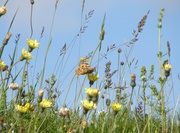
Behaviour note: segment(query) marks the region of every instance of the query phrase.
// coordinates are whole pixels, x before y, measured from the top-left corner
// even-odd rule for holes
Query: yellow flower
[[[30,107],[30,103],[26,103],[26,105],[24,106],[22,106],[15,104],[15,108],[18,112],[23,113],[27,112],[27,111]]]
[[[121,109],[122,105],[119,103],[113,103],[111,104],[113,111],[117,112]]]
[[[7,10],[5,6],[1,6],[3,7],[0,7],[0,16],[4,15],[5,14]]]
[[[47,99],[43,99],[39,104],[42,108],[48,108],[52,106],[52,102],[48,101]]]
[[[99,79],[99,74],[88,74],[88,77],[89,81],[94,82]]]
[[[89,110],[94,109],[96,108],[96,104],[92,101],[89,102],[87,99],[85,99],[81,101],[82,105],[85,110]]]
[[[32,58],[31,52],[30,54],[28,51],[27,52],[25,48],[23,48],[22,51],[22,58],[20,59],[21,61],[25,59],[27,60],[31,60]]]
[[[85,92],[87,95],[92,97],[100,94],[100,91],[98,89],[90,88],[85,88]]]
[[[6,65],[5,64],[0,58],[0,68],[2,68]]]
[[[38,40],[27,39],[27,43],[30,49],[33,49],[39,47],[39,44],[41,44],[36,41]]]
[[[171,69],[171,65],[169,64],[165,64],[164,67],[165,72],[166,71],[170,71]]]

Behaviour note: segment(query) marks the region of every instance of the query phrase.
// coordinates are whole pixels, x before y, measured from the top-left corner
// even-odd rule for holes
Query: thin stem
[[[33,9],[33,5],[31,3],[31,8],[30,21],[30,25],[31,31],[30,38],[31,38],[33,34],[33,30],[32,19]]]
[[[128,118],[128,117],[130,110],[132,99],[134,88],[133,86],[132,89],[130,99],[128,106],[127,115],[125,121],[125,123],[123,133],[126,133],[126,129]]]

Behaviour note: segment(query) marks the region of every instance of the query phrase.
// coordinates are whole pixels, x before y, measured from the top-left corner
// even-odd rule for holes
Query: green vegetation
[[[52,42],[52,30],[56,14],[57,7],[59,1],[57,0],[55,4],[54,14],[50,31],[49,39],[45,55],[40,54],[43,58],[43,67],[35,79],[31,79],[31,71],[29,63],[33,60],[37,60],[32,55],[41,48],[40,40],[36,40],[32,39],[33,31],[32,21],[34,1],[30,1],[31,7],[30,22],[31,36],[26,40],[28,48],[22,48],[21,56],[17,58],[18,52],[20,51],[18,46],[20,39],[20,34],[16,35],[15,40],[15,45],[12,46],[13,52],[9,53],[9,61],[3,59],[3,54],[9,52],[6,48],[10,39],[13,39],[10,32],[18,11],[15,14],[10,24],[7,34],[2,42],[0,49],[0,132],[5,133],[19,132],[20,133],[122,133],[175,133],[180,132],[180,120],[179,113],[176,108],[172,109],[168,107],[168,97],[165,96],[164,90],[166,86],[172,90],[173,86],[171,83],[171,66],[168,61],[170,58],[170,45],[167,41],[167,54],[163,54],[161,50],[161,36],[162,22],[165,10],[161,9],[157,27],[158,31],[158,41],[157,39],[158,48],[157,59],[159,62],[158,66],[159,72],[156,71],[155,64],[150,65],[150,70],[147,70],[147,66],[141,66],[139,75],[135,74],[130,71],[132,64],[136,67],[138,61],[133,60],[129,61],[130,56],[137,41],[139,36],[142,32],[150,12],[148,11],[139,22],[136,30],[133,30],[133,37],[130,41],[123,44],[123,46],[128,47],[128,51],[122,54],[123,50],[114,44],[109,46],[104,54],[102,50],[106,32],[105,28],[106,14],[103,15],[102,24],[100,28],[99,42],[95,49],[86,56],[77,55],[80,59],[75,66],[66,66],[64,59],[66,56],[69,61],[70,45],[65,44],[60,51],[60,55],[56,64],[55,69],[62,72],[62,68],[66,67],[70,70],[64,73],[68,74],[74,72],[74,76],[70,78],[66,92],[62,93],[61,85],[64,80],[58,80],[58,76],[56,72],[52,73],[50,77],[46,79],[45,74],[47,70],[49,52]],[[75,38],[80,37],[86,30],[89,21],[95,12],[92,9],[86,16],[85,20]],[[104,67],[104,73],[99,75],[99,70],[102,65],[102,59],[107,57],[113,51],[117,56],[117,60],[107,61]],[[7,11],[6,7],[7,1],[4,6],[0,7],[0,19],[3,19]],[[133,94],[139,90],[137,97],[137,102],[133,100]],[[118,66],[115,70],[111,70],[114,62],[118,62]],[[63,106],[58,106],[59,98],[64,94],[64,99],[60,101]],[[73,105],[69,106],[68,97],[74,99]],[[84,10],[85,0],[82,0],[82,15]],[[75,94],[70,94],[70,89],[75,89]],[[159,77],[156,79],[153,73],[158,73]],[[124,54],[126,61],[120,59]],[[40,39],[43,37],[44,30],[43,28]],[[129,71],[128,79],[124,75]],[[141,81],[137,80],[137,77],[141,77]],[[10,92],[12,97],[7,94]],[[79,43],[79,49],[82,49]],[[38,61],[35,66],[38,67]],[[21,63],[20,67],[16,66]],[[114,95],[109,91],[113,91]],[[83,97],[86,93],[86,98]],[[5,62],[11,62],[8,64]]]

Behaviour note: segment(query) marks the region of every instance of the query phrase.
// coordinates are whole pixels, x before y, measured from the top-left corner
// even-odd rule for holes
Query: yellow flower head
[[[96,104],[92,101],[89,102],[87,99],[85,99],[81,101],[82,105],[85,110],[89,110],[94,109],[96,108]]]
[[[47,100],[48,99],[44,99],[39,103],[40,107],[44,108],[48,108],[52,106],[52,102]]]
[[[0,68],[2,68],[6,65],[5,64],[0,58]]]
[[[85,92],[87,95],[92,97],[100,94],[100,91],[98,89],[90,88],[85,88]]]
[[[165,64],[164,67],[165,72],[166,71],[170,71],[171,69],[171,65],[169,64]]]
[[[113,111],[117,112],[121,109],[122,105],[119,103],[113,103],[111,104]]]
[[[27,112],[27,111],[30,107],[30,103],[26,103],[26,105],[24,106],[22,106],[15,104],[15,108],[18,112],[23,113]]]
[[[4,15],[5,14],[7,10],[5,6],[1,6],[3,7],[0,7],[0,16]]]
[[[88,74],[88,77],[89,81],[94,82],[99,79],[99,74]]]
[[[28,51],[27,52],[25,48],[23,48],[22,51],[22,59],[20,60],[26,59],[27,60],[31,60],[32,58],[31,52],[30,54]]]
[[[36,41],[38,40],[27,39],[27,43],[30,48],[33,49],[39,47],[39,44],[41,44]]]

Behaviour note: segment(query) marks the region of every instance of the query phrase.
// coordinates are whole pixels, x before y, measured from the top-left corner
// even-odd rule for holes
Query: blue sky
[[[180,88],[179,86],[180,82],[177,77],[180,72],[180,63],[178,60],[178,55],[180,48],[180,41],[178,37],[180,29],[180,1],[176,0],[158,0],[160,1],[152,0],[108,0],[86,0],[85,3],[84,12],[81,19],[81,12],[82,0],[60,0],[58,4],[52,35],[52,43],[48,57],[45,78],[48,78],[52,73],[61,48],[65,42],[68,46],[78,32],[82,22],[84,21],[85,16],[90,10],[94,10],[94,13],[88,24],[88,27],[84,33],[72,43],[74,46],[72,51],[66,51],[71,53],[69,59],[65,68],[63,69],[64,73],[57,78],[62,79],[77,64],[80,56],[84,56],[93,51],[99,42],[99,34],[104,14],[106,12],[105,29],[105,40],[104,38],[102,53],[106,51],[107,46],[115,44],[123,50],[122,57],[122,61],[126,61],[123,56],[127,48],[121,45],[126,41],[130,41],[133,37],[132,34],[132,30],[137,28],[137,25],[141,18],[150,10],[149,14],[142,32],[139,36],[139,39],[134,46],[133,52],[131,53],[130,60],[134,58],[139,61],[136,69],[131,69],[132,72],[138,75],[142,66],[146,66],[148,71],[151,64],[155,64],[155,67],[158,67],[157,51],[158,43],[157,45],[158,31],[157,27],[159,14],[161,8],[165,8],[165,12],[163,20],[163,27],[161,32],[162,36],[162,52],[165,53],[167,52],[166,42],[169,41],[171,45],[171,55],[170,62],[172,65],[172,71],[173,81],[169,82],[175,86],[171,95],[176,101],[180,93]],[[10,31],[13,35],[2,58],[8,65],[9,60],[8,56],[9,52],[12,52],[12,47],[16,34],[20,33],[21,37],[18,48],[20,53],[22,47],[26,47],[26,40],[30,35],[30,5],[29,1],[15,0],[7,2],[7,14],[0,18],[0,24],[1,30],[0,35],[0,39],[3,40],[13,16],[16,10],[18,9],[17,16]],[[42,1],[35,1],[33,9],[33,25],[34,33],[31,39],[39,39],[42,27],[45,27],[44,35],[40,42],[41,44],[38,51],[38,55],[36,72],[40,72],[43,62],[42,58],[43,58],[48,43],[51,23],[54,10],[55,1],[50,0]],[[108,55],[108,60],[103,60],[99,67],[103,73],[105,64],[109,59],[113,63],[112,70],[116,69],[117,65],[116,51]],[[69,76],[68,78],[59,89],[64,90],[63,95],[65,95],[69,82],[73,78]],[[81,44],[81,50],[78,55],[78,45]],[[0,0],[0,6],[4,4],[5,0]],[[128,71],[125,77],[127,80],[130,76]],[[70,96],[73,96],[75,90],[71,90]],[[158,69],[155,69],[155,74],[159,74]],[[33,51],[33,56],[36,57],[36,51]],[[140,79],[138,76],[137,81],[140,85]],[[73,76],[75,70],[73,70],[70,75]],[[172,103],[174,106],[174,100],[172,97]],[[102,72],[100,79],[104,76]],[[30,64],[34,65],[33,60]],[[69,102],[73,101],[70,97]],[[163,59],[167,59],[166,55]],[[168,89],[165,93],[169,93]]]

